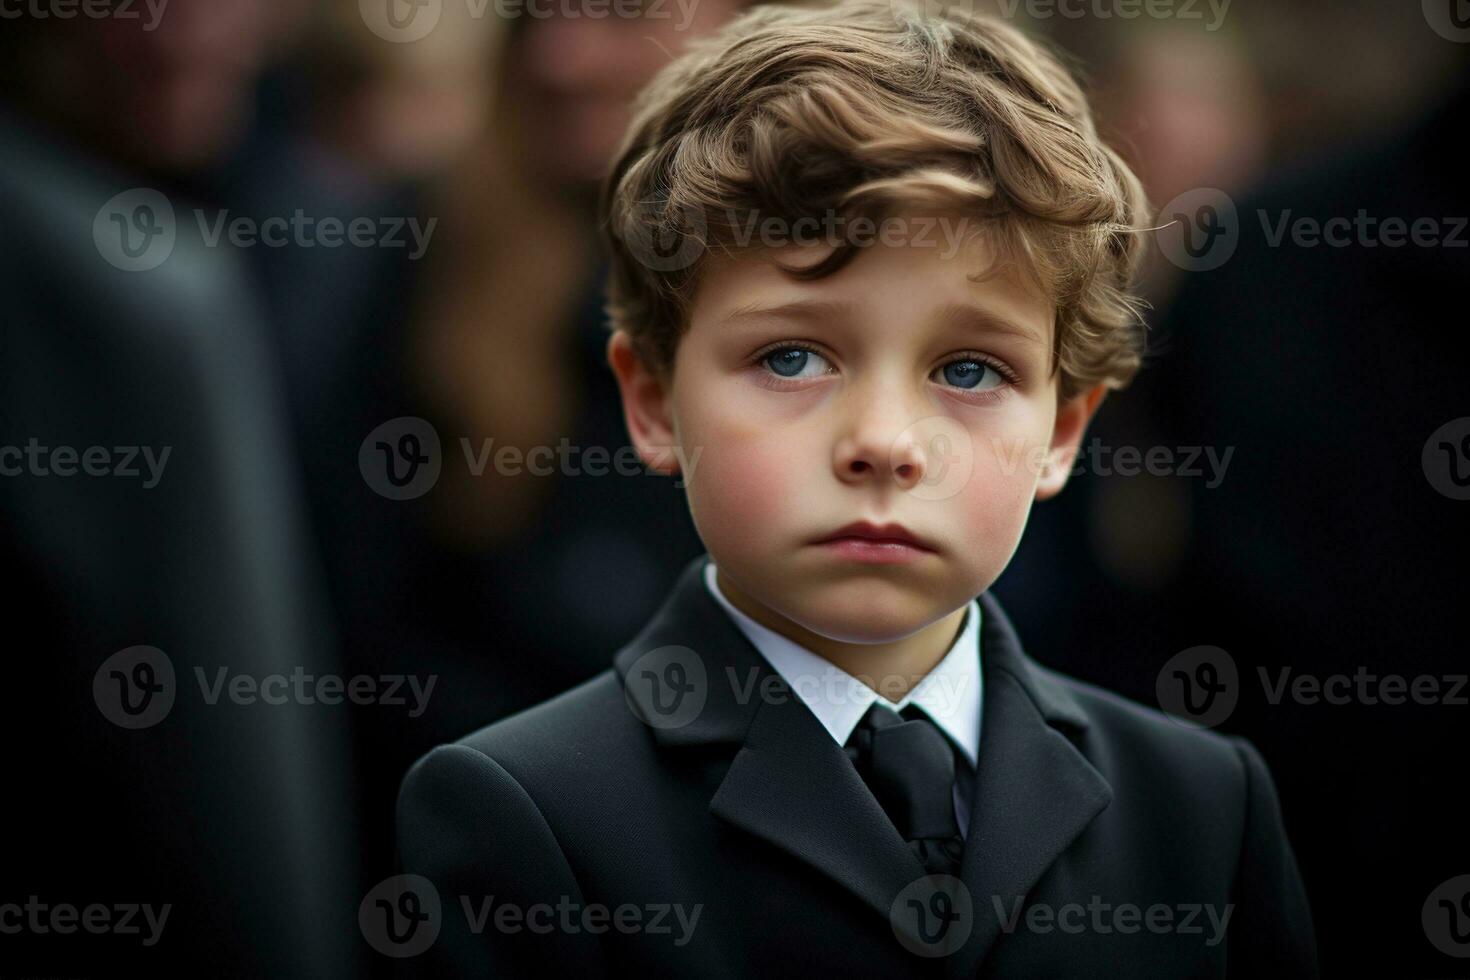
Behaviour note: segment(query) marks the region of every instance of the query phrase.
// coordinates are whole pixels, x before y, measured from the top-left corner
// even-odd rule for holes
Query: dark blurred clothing
[[[30,468],[0,478],[0,550],[13,576],[4,598],[10,670],[0,736],[9,748],[8,836],[0,902],[172,906],[154,945],[135,935],[26,930],[3,938],[7,968],[45,973],[345,977],[359,975],[357,844],[350,748],[344,727],[322,705],[209,702],[195,678],[341,672],[305,519],[269,336],[240,256],[228,247],[207,247],[187,217],[185,195],[164,187],[177,211],[177,240],[166,263],[148,271],[122,271],[105,261],[92,227],[105,202],[144,180],[116,173],[6,112],[0,120],[0,211],[7,221],[0,252],[5,309],[0,340],[0,446],[145,447],[168,456],[151,488],[140,479]],[[174,705],[156,725],[133,731],[111,722],[93,685],[110,654],[142,643],[160,649],[172,665]]]
[[[1167,369],[1177,383],[1165,415],[1186,441],[1238,447],[1229,476],[1219,489],[1195,493],[1194,546],[1180,594],[1193,600],[1176,608],[1206,641],[1232,651],[1249,681],[1233,726],[1256,740],[1278,774],[1324,944],[1325,971],[1359,970],[1386,975],[1439,975],[1449,964],[1426,943],[1418,911],[1433,887],[1470,865],[1456,752],[1467,732],[1465,706],[1268,704],[1255,668],[1310,674],[1444,675],[1466,673],[1463,621],[1470,526],[1465,504],[1437,493],[1420,465],[1423,447],[1440,425],[1470,414],[1470,340],[1465,331],[1462,290],[1470,278],[1470,201],[1459,142],[1470,121],[1470,86],[1415,130],[1324,168],[1283,179],[1240,204],[1241,246],[1219,271],[1192,275],[1170,312],[1168,328],[1177,345]],[[1259,215],[1353,219],[1361,209],[1378,218],[1433,219],[1447,237],[1458,223],[1460,245],[1420,246],[1270,247]]]
[[[497,547],[474,552],[449,546],[429,532],[435,490],[411,500],[391,500],[375,492],[359,469],[359,447],[374,428],[399,416],[423,416],[438,432],[443,468],[468,466],[461,439],[478,455],[491,432],[467,432],[423,408],[408,381],[417,294],[429,265],[400,248],[252,248],[250,271],[264,300],[293,432],[293,457],[310,501],[311,520],[349,673],[411,674],[435,684],[425,712],[417,718],[375,706],[352,708],[354,738],[364,765],[358,772],[370,880],[388,873],[392,858],[392,812],[397,786],[410,763],[430,748],[555,694],[607,667],[607,657],[650,615],[685,563],[701,550],[681,490],[665,477],[560,472],[540,478],[545,499],[534,522]],[[423,228],[439,216],[425,213],[421,187],[375,184],[309,137],[290,79],[275,77],[266,85],[262,122],[239,153],[207,181],[212,195],[238,215],[260,219],[304,210],[314,218],[417,220]],[[576,422],[563,434],[578,466],[590,447],[605,447],[610,457],[627,444],[618,389],[604,356],[607,332],[601,297],[604,271],[596,268],[585,282],[566,284],[583,297],[573,321],[555,326],[567,332],[568,370],[582,403]],[[430,238],[429,249],[455,247]]]
[[[361,774],[365,794],[382,805],[366,809],[374,862],[391,860],[391,818],[398,782],[412,761],[435,745],[544,700],[607,667],[608,652],[627,640],[654,609],[684,564],[701,549],[681,490],[669,478],[608,473],[525,477],[548,481],[537,521],[497,547],[470,554],[440,546],[427,531],[424,516],[434,491],[414,501],[394,501],[373,493],[357,469],[357,445],[376,425],[398,416],[420,414],[399,385],[388,398],[375,401],[344,387],[362,422],[335,433],[322,433],[319,419],[305,422],[319,446],[331,446],[331,464],[320,468],[315,489],[348,657],[354,663],[438,678],[430,710],[420,719],[370,715],[358,726],[359,745],[375,763]],[[614,453],[627,444],[617,386],[603,355],[607,335],[601,310],[601,275],[589,286],[583,314],[566,328],[574,331],[572,372],[583,394],[582,411],[564,438],[583,455],[592,446]],[[464,433],[438,422],[443,466],[467,466],[459,440],[467,437],[474,452],[495,433]],[[404,341],[389,325],[385,348],[399,348]]]

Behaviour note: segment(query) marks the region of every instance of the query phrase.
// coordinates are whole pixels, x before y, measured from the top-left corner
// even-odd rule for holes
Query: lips
[[[936,550],[933,546],[901,525],[894,523],[876,524],[865,521],[861,521],[848,524],[813,543],[821,544],[850,539],[855,539],[880,544],[900,545],[931,552]]]

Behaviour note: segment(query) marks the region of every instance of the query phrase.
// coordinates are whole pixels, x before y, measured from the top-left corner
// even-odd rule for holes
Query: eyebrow
[[[941,308],[937,315],[937,320],[966,329],[980,332],[1009,334],[1043,347],[1047,346],[1045,338],[1034,329],[1020,324],[1012,320],[976,306],[962,303],[950,303]]]
[[[850,308],[847,304],[833,301],[811,300],[798,300],[771,306],[762,306],[757,303],[738,307],[724,317],[724,322],[773,319],[804,319],[808,320],[839,317],[847,314]]]
[[[1009,334],[1043,347],[1047,344],[1037,331],[985,309],[968,303],[949,303],[940,308],[934,317],[937,322],[975,332]],[[850,312],[850,305],[841,302],[817,300],[799,300],[763,307],[758,303],[737,307],[724,317],[725,322],[740,322],[779,319],[811,320],[842,317]]]

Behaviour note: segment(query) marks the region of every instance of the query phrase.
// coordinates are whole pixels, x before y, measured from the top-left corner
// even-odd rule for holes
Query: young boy
[[[601,675],[553,700],[429,753],[405,778],[398,811],[403,876],[382,909],[425,924],[414,964],[456,976],[1303,977],[1317,972],[1311,920],[1268,770],[1248,742],[1190,727],[1032,662],[989,589],[1015,550],[1033,501],[1057,494],[1104,391],[1124,385],[1139,366],[1142,330],[1130,288],[1148,218],[1138,181],[1098,136],[1081,91],[1054,56],[996,19],[954,11],[929,16],[902,3],[848,0],[827,8],[757,8],[667,67],[644,94],[602,202],[612,256],[609,362],[619,381],[630,438],[648,466],[681,478],[707,555],[689,566],[659,613]]]

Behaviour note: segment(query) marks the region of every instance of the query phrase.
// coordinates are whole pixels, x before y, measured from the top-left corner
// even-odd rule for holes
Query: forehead
[[[828,243],[786,244],[712,255],[705,259],[690,309],[690,331],[717,327],[721,333],[773,324],[818,325],[835,321],[891,327],[902,324],[903,330],[883,329],[880,334],[898,340],[924,337],[927,328],[974,327],[1050,348],[1056,309],[1046,293],[999,253],[988,235],[933,228],[925,237],[909,226],[909,237],[896,236],[857,248],[855,257],[839,270],[822,278],[803,280],[791,273],[821,263],[834,249]]]

